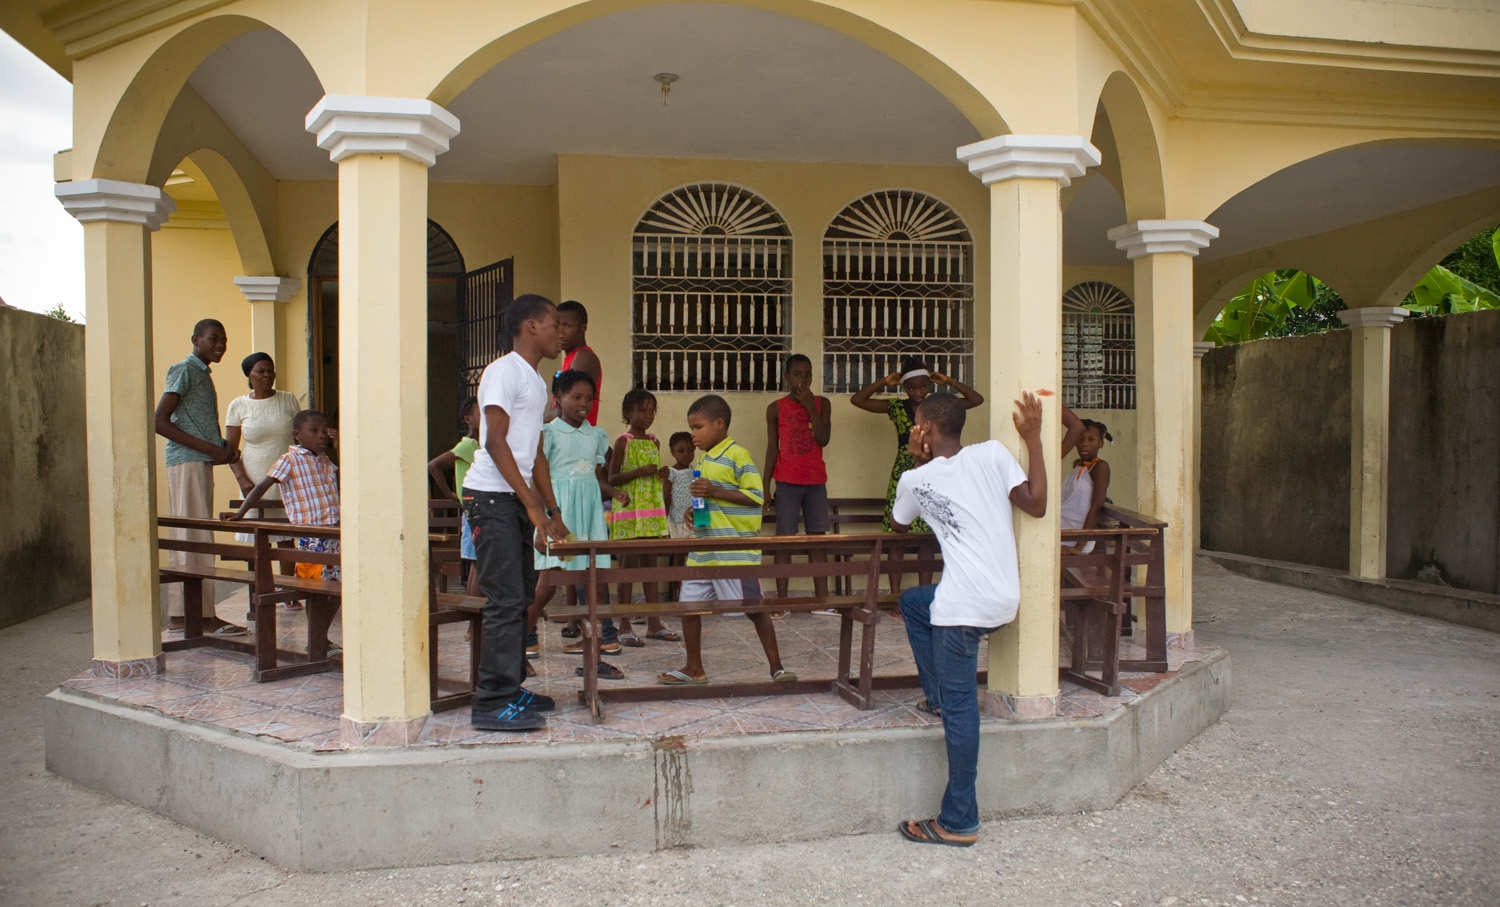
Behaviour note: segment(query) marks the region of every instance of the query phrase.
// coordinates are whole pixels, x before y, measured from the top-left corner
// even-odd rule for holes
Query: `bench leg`
[[[200,579],[188,579],[183,582],[184,606],[184,639],[196,639],[203,637],[203,615],[204,581]]]
[[[319,662],[328,660],[328,653],[330,646],[328,634],[333,618],[337,612],[341,601],[330,596],[316,595],[309,597],[307,606],[308,628],[308,662]]]
[[[264,601],[257,598],[255,605],[255,628],[257,672],[256,679],[262,681],[269,679],[268,672],[273,672],[278,665],[277,654],[278,637],[277,616],[277,603]]]

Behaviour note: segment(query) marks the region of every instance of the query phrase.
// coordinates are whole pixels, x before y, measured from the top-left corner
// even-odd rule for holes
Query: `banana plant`
[[[1293,269],[1282,269],[1258,277],[1228,303],[1205,334],[1204,340],[1220,345],[1247,341],[1267,336],[1286,321],[1294,309],[1310,306],[1318,294],[1319,282],[1305,272]]]

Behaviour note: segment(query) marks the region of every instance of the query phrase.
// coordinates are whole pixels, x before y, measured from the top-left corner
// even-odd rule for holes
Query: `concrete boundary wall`
[[[945,783],[942,727],[799,732],[720,738],[669,737],[621,742],[381,749],[318,754],[61,688],[49,695],[46,710],[47,769],[139,805],[293,869],[325,871],[687,847],[713,847],[892,831],[899,820],[933,814]],[[982,732],[979,797],[985,819],[1109,808],[1176,749],[1217,721],[1230,705],[1231,666],[1228,653],[1219,650],[1104,718],[985,723]]]
[[[84,374],[84,326],[0,305],[0,360],[5,389],[0,396],[0,532],[0,627],[10,626],[87,597],[90,593],[90,567]]]
[[[1342,330],[1214,348],[1203,359],[1202,398],[1201,546],[1207,550],[1344,571],[1348,570],[1350,436],[1350,332]],[[1387,577],[1399,580],[1438,579],[1456,589],[1500,595],[1500,310],[1411,319],[1392,328]]]

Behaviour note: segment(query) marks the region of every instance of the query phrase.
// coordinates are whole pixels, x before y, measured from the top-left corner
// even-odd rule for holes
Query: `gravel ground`
[[[1500,901],[1500,637],[1315,593],[1247,580],[1200,559],[1196,585],[1199,636],[1233,653],[1235,704],[1223,720],[1179,751],[1112,809],[1097,813],[988,823],[978,846],[965,850],[908,845],[895,835],[853,836],[812,843],[322,874],[293,873],[133,806],[48,775],[43,766],[41,697],[89,658],[88,612],[84,603],[0,632],[0,705],[8,732],[0,736],[0,814],[0,904],[115,905],[372,905],[641,904],[686,905],[881,904],[922,899],[961,904],[1046,905],[1493,905]]]

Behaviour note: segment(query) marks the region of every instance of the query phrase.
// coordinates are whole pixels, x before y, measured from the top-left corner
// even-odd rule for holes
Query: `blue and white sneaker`
[[[481,714],[475,712],[471,717],[471,723],[476,729],[490,731],[525,731],[541,729],[546,726],[546,717],[534,708],[527,708],[514,701],[501,708],[498,712]]]
[[[547,712],[555,709],[555,700],[551,697],[533,692],[522,688],[514,702],[527,709],[539,712]]]

